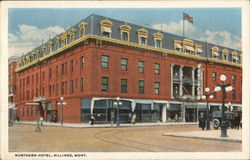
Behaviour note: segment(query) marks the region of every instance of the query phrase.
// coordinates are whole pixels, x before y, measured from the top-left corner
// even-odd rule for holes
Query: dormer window
[[[86,33],[86,31],[87,23],[83,22],[82,22],[78,25],[79,29],[79,37],[83,37]]]
[[[51,53],[52,51],[53,42],[51,41],[49,41],[48,44],[48,53]]]
[[[76,38],[75,34],[76,36],[76,29],[74,28],[72,28],[69,33],[69,43],[70,43],[75,41],[75,36]]]
[[[156,48],[162,48],[162,43],[163,37],[164,37],[162,33],[158,32],[153,35],[154,37],[154,43]]]
[[[227,49],[223,49],[222,52],[222,60],[227,61],[228,61],[228,50]]]
[[[125,24],[126,25],[123,25],[119,27],[120,29],[121,40],[124,41],[130,41],[130,33],[131,27],[129,25]]]
[[[219,57],[219,48],[216,46],[215,46],[211,48],[212,52],[212,58],[218,59]]]
[[[107,19],[103,20],[100,22],[101,31],[101,35],[104,37],[111,38],[112,28],[112,22]]]
[[[148,31],[146,29],[142,28],[143,29],[139,29],[138,32],[138,43],[142,45],[147,45],[148,33]]]
[[[195,49],[196,55],[200,56],[202,54],[203,50],[202,49],[202,45],[196,44],[195,45]]]
[[[193,40],[188,39],[184,39],[183,42],[184,49],[184,53],[186,53],[194,55],[195,53],[194,44]]]
[[[66,45],[67,45],[67,41],[68,37],[67,35],[68,35],[66,32],[62,35],[61,42],[62,47]]]
[[[184,46],[184,53],[192,54],[196,54],[195,53],[194,47],[188,46]]]
[[[181,52],[182,50],[182,48],[181,41],[177,40],[174,40],[174,50],[177,52]]]
[[[235,52],[230,53],[232,54],[232,62],[234,63],[238,63],[239,59],[238,57],[238,53],[234,51]]]
[[[56,49],[59,49],[61,44],[60,39],[59,37],[56,37]]]

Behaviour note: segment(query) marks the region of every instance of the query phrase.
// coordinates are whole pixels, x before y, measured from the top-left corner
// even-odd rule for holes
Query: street
[[[12,152],[81,152],[231,152],[242,151],[242,144],[240,143],[227,142],[208,140],[197,139],[177,137],[163,136],[164,133],[184,132],[200,130],[197,125],[183,125],[159,126],[137,127],[103,128],[72,128],[45,126],[41,127],[42,132],[35,132],[35,125],[13,124],[15,125],[9,128],[9,151]]]

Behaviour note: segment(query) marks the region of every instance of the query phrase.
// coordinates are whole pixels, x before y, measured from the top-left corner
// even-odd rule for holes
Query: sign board
[[[41,96],[37,97],[34,97],[33,101],[34,99],[34,102],[42,102],[46,101],[46,100],[45,96]]]
[[[66,102],[61,103],[63,102],[61,102],[56,103],[59,105],[63,104],[61,105],[66,105]]]
[[[39,103],[32,102],[30,103],[26,103],[26,105],[39,105]]]

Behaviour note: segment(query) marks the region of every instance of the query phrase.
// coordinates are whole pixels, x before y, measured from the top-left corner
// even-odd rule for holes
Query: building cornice
[[[162,48],[158,48],[151,46],[143,45],[126,41],[119,40],[115,39],[108,38],[94,35],[87,35],[85,36],[80,38],[71,43],[66,45],[59,49],[31,62],[22,66],[17,68],[15,72],[19,72],[31,66],[54,56],[61,53],[70,48],[84,41],[86,41],[90,39],[93,39],[97,41],[102,41],[106,43],[108,43],[135,48],[145,50],[145,51],[156,52],[160,53],[163,56],[171,56],[200,61],[211,63],[217,63],[215,64],[225,65],[233,67],[241,68],[243,66],[240,64],[236,64],[232,62],[227,62],[225,61],[212,58],[201,57],[197,55],[193,55],[181,52],[177,52],[175,51]]]

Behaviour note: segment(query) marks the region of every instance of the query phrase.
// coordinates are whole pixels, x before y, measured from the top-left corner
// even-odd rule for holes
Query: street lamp
[[[227,134],[227,123],[225,119],[225,104],[226,92],[231,91],[232,91],[233,87],[231,86],[229,85],[231,84],[224,84],[224,83],[226,80],[226,75],[224,74],[223,73],[220,77],[220,79],[222,83],[222,84],[217,85],[217,87],[215,89],[216,93],[217,92],[221,90],[222,90],[222,115],[221,130],[221,137],[228,137]]]
[[[208,99],[211,98],[211,99],[214,98],[213,93],[211,94],[209,94],[210,89],[211,88],[207,87],[205,89],[205,95],[202,96],[203,101],[205,98],[207,103],[206,118],[206,126],[207,124],[206,129],[209,130],[210,130],[210,122],[209,115],[208,111],[209,111],[208,103]]]

